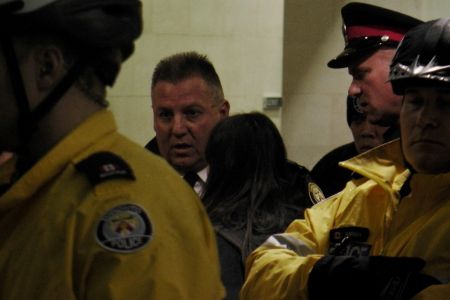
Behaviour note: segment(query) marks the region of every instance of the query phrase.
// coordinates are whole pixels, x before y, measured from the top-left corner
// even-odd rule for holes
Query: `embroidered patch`
[[[350,227],[345,227],[337,228],[330,230],[329,239],[330,245],[329,250],[329,254],[335,255],[356,256],[354,257],[364,256],[368,256],[371,248],[371,245],[365,243],[369,236],[369,229],[364,227],[348,226]]]
[[[319,186],[315,183],[313,182],[309,182],[308,185],[308,190],[310,199],[313,204],[317,204],[318,203],[325,199],[325,197],[322,191]]]
[[[76,165],[76,169],[86,174],[90,182],[94,185],[107,180],[118,178],[134,180],[135,178],[132,170],[126,162],[120,157],[113,153],[107,152],[99,152],[93,154]]]
[[[144,247],[152,239],[152,226],[148,217],[144,210],[138,206],[133,204],[123,204],[115,207],[109,210],[101,219],[96,228],[96,241],[104,248],[111,251],[116,252],[128,253],[136,251]]]

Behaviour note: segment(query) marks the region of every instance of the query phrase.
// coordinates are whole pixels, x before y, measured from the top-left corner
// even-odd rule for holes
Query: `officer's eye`
[[[185,111],[185,115],[188,119],[193,120],[199,117],[202,113],[203,112],[199,109],[195,108],[190,108]]]
[[[165,121],[169,120],[173,117],[173,113],[171,111],[167,110],[160,110],[158,113],[158,118],[163,120]]]
[[[419,95],[413,94],[409,95],[405,95],[404,101],[404,105],[405,105],[408,107],[414,108],[423,105],[424,101],[424,98]]]
[[[450,109],[450,96],[448,95],[444,96],[439,96],[437,99],[438,107],[442,109],[446,109],[446,110]]]
[[[363,124],[362,123],[366,120],[363,118],[356,118],[351,122],[354,123],[357,125]]]
[[[363,70],[359,70],[355,72],[352,75],[353,79],[356,80],[363,80],[368,72]]]

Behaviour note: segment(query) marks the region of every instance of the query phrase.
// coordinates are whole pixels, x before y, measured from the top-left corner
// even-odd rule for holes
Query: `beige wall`
[[[262,112],[262,100],[264,96],[283,96],[283,109],[266,112],[280,128],[288,148],[290,158],[310,168],[327,152],[335,147],[351,140],[350,133],[345,121],[345,97],[350,78],[345,70],[327,69],[326,63],[342,50],[340,7],[351,1],[338,0],[143,0],[144,18],[144,31],[137,43],[134,55],[126,62],[115,86],[109,93],[109,101],[118,121],[119,129],[138,143],[143,145],[154,135],[149,93],[149,84],[153,68],[161,58],[181,51],[195,50],[209,56],[221,78],[226,97],[231,101],[232,113],[257,110]],[[426,20],[443,16],[442,11],[450,16],[450,0],[380,0],[366,1],[361,1],[399,10]]]
[[[262,97],[266,95],[273,96],[281,96],[282,62],[283,1],[248,0],[143,0],[144,22],[144,32],[137,42],[135,54],[125,63],[116,85],[109,94],[110,105],[116,116],[120,130],[143,146],[154,134],[152,126],[153,118],[150,104],[149,87],[153,69],[161,58],[178,52],[194,50],[207,55],[213,63],[221,79],[226,98],[231,102],[231,113],[262,110]],[[281,124],[280,111],[269,114],[277,124]]]

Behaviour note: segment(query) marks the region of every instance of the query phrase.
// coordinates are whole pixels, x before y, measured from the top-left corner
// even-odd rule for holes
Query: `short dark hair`
[[[158,82],[165,81],[175,84],[186,79],[196,76],[201,77],[207,83],[214,95],[214,99],[218,104],[224,100],[224,95],[221,83],[218,75],[213,65],[206,56],[193,51],[190,52],[184,52],[175,54],[162,59],[157,65],[154,70],[152,77],[151,89],[153,89]]]

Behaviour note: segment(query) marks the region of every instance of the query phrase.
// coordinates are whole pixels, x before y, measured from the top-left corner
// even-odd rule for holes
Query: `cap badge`
[[[319,203],[320,202],[325,199],[325,197],[322,191],[319,186],[315,183],[314,182],[310,182],[308,185],[309,196],[312,203],[315,204]]]

